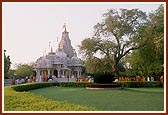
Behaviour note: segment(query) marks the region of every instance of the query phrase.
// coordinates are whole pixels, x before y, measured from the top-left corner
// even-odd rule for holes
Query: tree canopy
[[[140,10],[136,9],[129,10],[127,9],[121,9],[119,10],[111,9],[106,13],[104,13],[103,17],[102,22],[97,23],[94,27],[94,34],[92,37],[84,39],[79,47],[80,51],[85,58],[86,71],[94,74],[95,70],[98,71],[110,70],[116,73],[117,77],[122,71],[126,75],[132,76],[137,75],[150,76],[163,75],[164,71],[164,6],[160,4],[160,7],[155,11],[148,14],[148,15]],[[129,68],[125,67],[129,65]]]
[[[121,9],[118,11],[114,9],[110,9],[107,13],[104,13],[102,22],[98,23],[94,26],[94,36],[84,39],[79,47],[79,48],[81,52],[87,59],[100,58],[95,56],[98,53],[106,59],[108,63],[111,67],[113,72],[117,74],[115,75],[118,76],[118,69],[117,67],[120,62],[121,59],[131,51],[139,48],[145,45],[143,44],[138,44],[138,43],[142,38],[142,37],[138,32],[141,27],[143,27],[147,20],[147,16],[146,13],[141,11],[142,10],[134,9],[130,10],[126,9]]]
[[[139,44],[144,43],[145,41],[146,45],[145,46],[135,51],[130,55],[129,62],[131,64],[133,71],[135,71],[137,74],[149,76],[154,75],[163,75],[164,55],[164,8],[162,4],[155,12],[149,14],[149,18],[147,23],[146,24],[145,28],[141,28],[140,32],[138,33],[144,36],[144,38],[148,38],[146,39],[148,40],[139,42]]]
[[[9,70],[11,65],[10,56],[6,56],[6,50],[4,50],[4,77],[5,79],[9,77],[7,73],[8,73]]]
[[[34,75],[33,70],[33,65],[31,64],[18,64],[17,67],[16,71],[15,71],[18,79],[19,78],[24,78],[26,76]]]

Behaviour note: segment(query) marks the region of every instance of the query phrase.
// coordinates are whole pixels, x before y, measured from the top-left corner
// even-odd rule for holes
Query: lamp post
[[[14,75],[14,79],[16,79],[17,74],[15,72]]]
[[[16,76],[17,74],[15,72],[14,74],[11,85],[14,85],[15,84]]]

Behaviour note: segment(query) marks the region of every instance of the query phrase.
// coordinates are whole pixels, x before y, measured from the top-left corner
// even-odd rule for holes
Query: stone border
[[[123,89],[121,87],[109,88],[96,88],[86,87],[86,89],[91,90],[108,90],[119,89]]]

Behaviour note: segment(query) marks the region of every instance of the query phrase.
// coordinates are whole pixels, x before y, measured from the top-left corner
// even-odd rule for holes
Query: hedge
[[[94,85],[94,83],[84,82],[43,82],[41,83],[30,83],[18,85],[13,85],[13,87],[12,87],[15,91],[19,91],[19,92],[31,90],[41,88],[53,86],[64,87],[85,87]],[[163,87],[163,83],[162,83],[158,81],[149,82],[145,81],[147,82],[135,81],[120,81],[112,84],[117,84],[123,86],[121,87],[132,88],[145,87],[149,88],[147,87]]]
[[[141,88],[139,87],[146,88],[152,88],[163,87],[164,86],[163,83],[162,83],[159,81],[152,81],[154,82],[148,81],[150,82],[146,81],[145,82],[139,81],[120,81],[116,83],[121,84],[122,87],[131,88]]]
[[[18,92],[13,89],[18,89],[22,88],[26,89],[25,86],[37,86],[34,84],[28,84],[26,85],[19,85],[22,87],[16,86],[8,86],[4,87],[4,111],[92,111],[97,110],[93,107],[82,106],[80,105],[70,104],[66,102],[57,101],[49,100],[45,98],[40,96],[36,96],[32,93],[28,92]],[[46,86],[49,85],[45,83],[40,86]]]
[[[19,92],[31,90],[41,88],[53,86],[53,84],[49,82],[44,82],[42,83],[28,83],[24,84],[14,85],[12,87],[15,91],[19,91]]]
[[[18,85],[13,85],[13,87],[12,87],[15,91],[19,91],[19,92],[31,90],[41,88],[53,86],[66,87],[85,87],[93,83],[85,82],[43,82],[41,83],[30,83]]]

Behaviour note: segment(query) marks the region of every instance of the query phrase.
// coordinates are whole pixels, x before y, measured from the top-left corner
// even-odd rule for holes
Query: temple
[[[69,37],[69,32],[67,32],[66,25],[64,25],[64,31],[62,32],[62,36],[60,41],[58,45],[58,47],[55,52],[54,52],[52,48],[51,49],[47,55],[43,56],[42,56],[36,60],[35,68],[36,72],[36,78],[39,79],[41,79],[38,77],[42,76],[43,79],[48,79],[46,78],[50,75],[57,77],[55,78],[78,78],[81,76],[82,68],[84,65],[83,61],[79,58],[77,56],[75,49],[72,47],[70,38]]]

